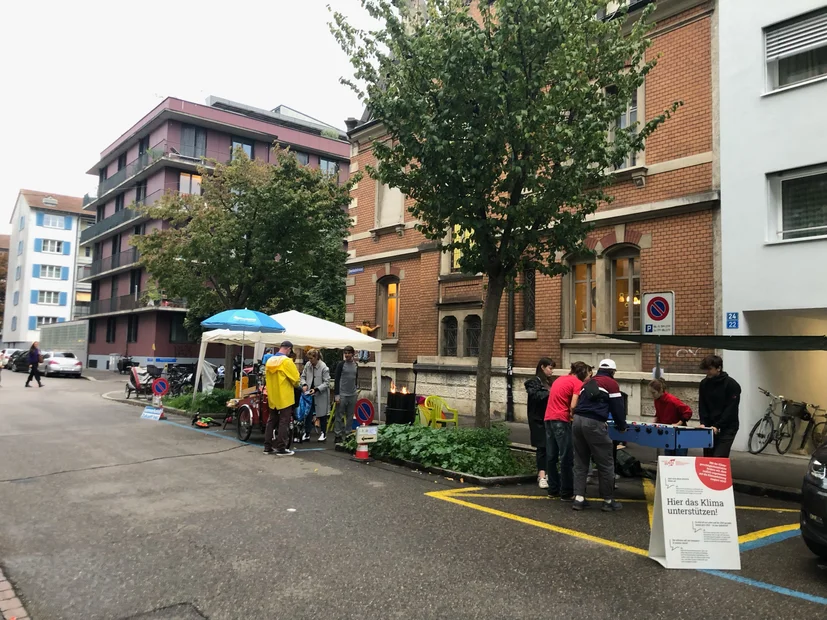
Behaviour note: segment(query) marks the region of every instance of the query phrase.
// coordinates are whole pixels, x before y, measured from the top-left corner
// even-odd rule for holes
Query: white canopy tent
[[[292,310],[271,316],[284,327],[285,331],[280,333],[242,332],[227,330],[211,330],[202,334],[196,377],[202,377],[207,347],[210,343],[230,345],[254,345],[256,359],[261,357],[265,347],[276,347],[283,341],[288,340],[297,347],[342,348],[348,345],[352,346],[357,350],[368,350],[376,353],[376,402],[377,420],[381,410],[381,341],[346,327],[314,316]]]

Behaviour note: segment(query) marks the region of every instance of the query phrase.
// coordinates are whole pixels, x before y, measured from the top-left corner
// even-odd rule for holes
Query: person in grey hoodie
[[[329,388],[330,373],[328,367],[321,358],[321,352],[317,349],[309,349],[307,353],[307,360],[301,374],[301,388],[303,392],[313,397],[315,417],[318,423],[320,433],[318,441],[322,442],[326,440],[325,431],[327,427],[327,417],[330,409]],[[313,424],[313,415],[307,415],[303,441],[309,440]]]
[[[336,406],[334,425],[335,441],[340,444],[346,435],[351,432],[358,390],[358,365],[354,359],[355,351],[353,347],[349,345],[343,348],[344,360],[339,362],[335,369],[334,390],[334,395]]]

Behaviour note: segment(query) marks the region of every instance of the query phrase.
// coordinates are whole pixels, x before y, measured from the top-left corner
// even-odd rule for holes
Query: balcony
[[[90,314],[90,306],[86,305],[80,306],[76,305],[73,307],[73,311],[72,315],[73,319],[77,319],[85,317]]]
[[[161,160],[190,165],[193,168],[200,166],[211,168],[215,161],[225,163],[230,160],[230,153],[228,149],[213,149],[197,148],[193,145],[172,144],[166,140],[162,140],[154,146],[108,178],[101,181],[96,189],[96,197],[88,193],[84,198],[84,207],[99,201],[115,189],[124,184],[127,180],[135,178]]]
[[[129,267],[137,263],[140,258],[140,254],[137,248],[130,248],[130,249],[93,262],[91,266],[90,277],[96,276],[102,273],[108,272],[123,268]]]
[[[158,300],[151,299],[147,292],[134,294],[92,301],[89,310],[89,316],[141,311],[164,310],[184,310],[188,307],[185,300],[162,298]]]
[[[80,244],[84,245],[99,237],[103,236],[109,233],[114,234],[121,231],[146,219],[146,215],[142,212],[141,207],[149,206],[155,203],[168,191],[174,190],[160,189],[147,196],[143,200],[133,203],[135,208],[125,208],[119,211],[81,232],[80,239]]]

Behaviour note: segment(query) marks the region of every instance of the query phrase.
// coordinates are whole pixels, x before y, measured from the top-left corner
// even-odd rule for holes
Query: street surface
[[[292,457],[263,456],[258,433],[249,447],[223,431],[199,432],[174,415],[169,423],[139,420],[141,409],[101,399],[102,392],[123,391],[117,374],[100,381],[48,378],[43,389],[23,389],[24,376],[3,371],[0,393],[0,566],[33,619],[234,619],[306,618],[445,619],[464,618],[670,619],[779,618],[818,619],[827,617],[827,568],[813,557],[798,538],[796,505],[763,498],[736,496],[743,569],[739,572],[668,571],[647,557],[650,486],[639,480],[621,480],[618,493],[625,505],[622,513],[606,514],[594,509],[575,514],[568,504],[550,501],[533,485],[482,489],[380,463],[361,465],[315,442]]]

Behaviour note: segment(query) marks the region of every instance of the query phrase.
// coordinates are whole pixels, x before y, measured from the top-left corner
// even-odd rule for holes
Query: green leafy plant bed
[[[509,430],[503,426],[495,426],[489,429],[475,428],[451,429],[401,425],[379,426],[377,442],[370,447],[371,456],[391,460],[399,460],[420,465],[424,468],[435,468],[478,477],[525,476],[536,475],[533,455],[514,452],[509,443]],[[351,452],[356,448],[355,437],[351,436],[343,446]]]
[[[193,413],[198,412],[205,414],[214,413],[219,413],[223,414],[226,410],[226,402],[234,397],[234,392],[230,390],[215,389],[209,394],[201,393],[197,394],[194,401],[191,394],[163,398],[163,403],[165,406]]]

